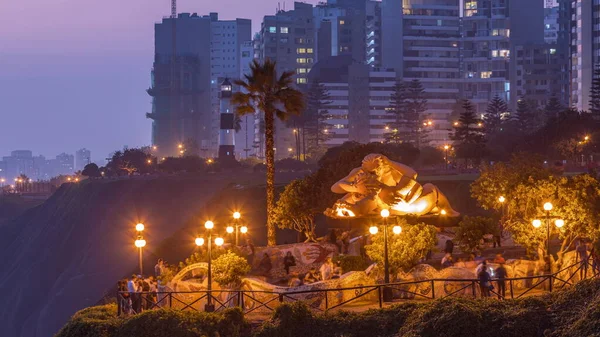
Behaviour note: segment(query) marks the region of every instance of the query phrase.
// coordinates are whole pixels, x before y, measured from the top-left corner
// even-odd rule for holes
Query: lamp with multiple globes
[[[137,233],[137,235],[136,239],[134,243],[135,247],[137,247],[139,251],[139,263],[140,275],[143,275],[143,249],[146,245],[146,241],[143,237],[142,233],[145,229],[145,225],[142,223],[138,223],[135,225],[135,229]]]
[[[550,256],[550,239],[551,219],[555,219],[554,224],[558,229],[562,228],[565,224],[564,220],[557,217],[550,216],[550,212],[554,208],[552,202],[547,202],[543,204],[543,208],[545,212],[546,228],[546,237],[547,249],[546,253]],[[533,227],[538,228],[542,227],[542,221],[539,219],[534,219],[532,222]]]
[[[387,220],[390,215],[390,211],[387,209],[383,209],[379,212],[383,223],[384,249],[384,283],[387,284],[390,282],[389,258],[388,237],[388,225]],[[393,298],[392,289],[388,287],[383,287],[383,300],[386,302],[390,302]],[[375,235],[379,233],[379,229],[378,226],[372,226],[368,229],[371,235]],[[397,235],[401,234],[402,230],[401,226],[395,225],[392,229],[393,234]]]

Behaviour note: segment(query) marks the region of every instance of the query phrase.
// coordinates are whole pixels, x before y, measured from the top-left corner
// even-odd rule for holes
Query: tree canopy
[[[515,242],[525,247],[532,254],[536,252],[540,258],[546,255],[546,236],[543,228],[535,229],[532,225],[532,220],[537,219],[544,220],[545,213],[543,209],[543,204],[550,201],[554,206],[551,212],[551,216],[563,219],[565,223],[562,228],[556,228],[552,223],[551,232],[562,240],[562,244],[557,253],[556,261],[560,262],[563,255],[576,238],[597,239],[599,234],[598,227],[600,220],[600,184],[596,178],[588,175],[580,175],[572,177],[565,177],[554,174],[550,169],[544,168],[540,158],[529,154],[521,154],[516,156],[509,163],[500,163],[484,168],[480,176],[472,185],[472,195],[484,209],[500,211],[504,206],[505,218],[504,229],[510,232]],[[499,203],[499,196],[505,196],[505,203]]]
[[[302,233],[307,237],[306,241],[316,241],[315,226],[315,215],[319,213],[319,207],[318,203],[320,196],[320,187],[312,176],[302,179],[298,179],[293,181],[286,186],[276,205],[275,212],[276,222],[279,228],[286,229],[292,229]]]
[[[392,230],[392,224],[389,225],[388,236],[388,254],[391,271],[395,274],[400,271],[407,271],[416,265],[427,253],[431,249],[437,244],[437,229],[433,226],[421,223],[413,225],[409,225],[402,219],[398,219],[398,223],[402,228],[401,234],[394,234]],[[384,262],[384,239],[383,230],[377,234],[372,236],[372,244],[365,246],[366,252],[370,259],[382,266]]]

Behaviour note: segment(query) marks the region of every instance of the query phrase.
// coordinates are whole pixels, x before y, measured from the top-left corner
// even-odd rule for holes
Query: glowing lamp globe
[[[442,215],[446,215],[447,213],[447,211],[443,209],[440,211],[441,216]]]
[[[505,198],[504,196],[500,196],[498,199],[498,200],[500,203],[504,203],[506,199]]]
[[[546,202],[543,206],[544,210],[549,211],[551,211],[553,207],[552,203],[548,202]]]
[[[217,237],[215,240],[215,244],[218,246],[222,246],[224,243],[224,239],[220,237]]]
[[[226,229],[227,233],[231,234],[232,233],[234,232],[234,228],[232,226],[228,226]]]
[[[369,228],[369,232],[373,235],[377,234],[378,232],[378,227],[374,226],[373,226]]]
[[[241,217],[241,216],[240,212],[234,212],[233,214],[233,218],[236,219],[240,219]]]
[[[382,209],[380,213],[381,217],[385,218],[389,217],[390,213],[388,209]]]
[[[195,244],[198,246],[202,246],[204,243],[204,239],[202,238],[196,238],[195,240]]]
[[[537,219],[532,221],[532,224],[535,228],[539,228],[540,227],[542,223],[540,222],[542,221]]]
[[[401,226],[394,226],[393,229],[393,233],[397,235],[401,233],[402,231],[402,230]]]
[[[210,221],[206,221],[204,225],[206,229],[212,229],[214,228],[214,224],[213,222],[209,220]]]
[[[561,228],[563,227],[565,223],[563,219],[559,219],[555,220],[555,225],[557,228]]]
[[[248,232],[248,228],[246,226],[242,226],[241,228],[240,226],[240,231],[241,233],[246,234]]]
[[[135,227],[136,231],[142,232],[140,231],[143,231],[145,229],[145,225],[142,223],[138,223],[138,225],[137,223]]]
[[[142,239],[137,239],[135,242],[135,246],[138,248],[142,248],[146,246],[146,240]]]

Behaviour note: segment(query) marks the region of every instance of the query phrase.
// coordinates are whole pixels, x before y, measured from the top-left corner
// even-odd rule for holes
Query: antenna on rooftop
[[[171,18],[176,18],[177,14],[177,6],[176,1],[178,0],[171,0]]]

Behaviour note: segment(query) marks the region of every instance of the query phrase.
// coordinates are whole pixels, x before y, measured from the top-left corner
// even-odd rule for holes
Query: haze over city
[[[145,118],[145,113],[151,111],[151,99],[145,91],[150,85],[150,71],[152,67],[154,43],[154,24],[170,14],[170,0],[105,0],[101,1],[81,0],[20,0],[16,1],[0,1],[0,122],[3,127],[0,133],[0,157],[18,149],[26,149],[50,157],[63,152],[73,153],[82,146],[90,149],[95,160],[104,159],[112,152],[125,146],[135,147],[151,144],[151,121]],[[210,12],[218,12],[222,19],[248,18],[252,20],[252,32],[258,31],[263,15],[273,15],[279,3],[283,6],[283,1],[269,0],[240,1],[236,0],[207,1],[202,0],[179,0],[178,11],[206,15]],[[287,1],[286,8],[293,8],[293,1]]]

